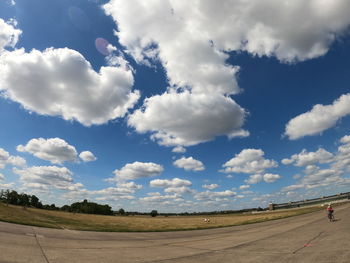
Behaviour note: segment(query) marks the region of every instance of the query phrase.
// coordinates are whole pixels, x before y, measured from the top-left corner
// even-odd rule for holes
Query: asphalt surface
[[[43,263],[52,262],[116,262],[120,263],[129,262],[135,263],[140,262],[185,263],[198,262],[202,263],[215,262],[257,262],[261,263],[268,262],[350,262],[350,203],[336,208],[335,213],[336,222],[329,222],[324,211],[284,219],[249,225],[207,230],[148,233],[108,233],[50,229],[12,224],[0,222],[0,262],[27,262]]]

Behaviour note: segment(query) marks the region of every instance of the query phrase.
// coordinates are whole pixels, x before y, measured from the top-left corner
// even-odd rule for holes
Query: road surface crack
[[[38,239],[38,237],[33,227],[31,227],[34,234],[34,235],[36,242],[40,249],[44,258],[46,259],[44,260],[48,263],[50,263],[40,243]]]
[[[325,231],[321,231],[320,233],[308,241],[301,247],[292,252],[292,254],[295,254],[306,247],[310,246],[311,242],[319,238],[324,232]]]

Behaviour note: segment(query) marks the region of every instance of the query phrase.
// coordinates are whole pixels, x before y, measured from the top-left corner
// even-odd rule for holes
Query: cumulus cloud
[[[45,189],[52,188],[63,190],[68,190],[73,191],[78,189],[84,186],[80,183],[73,183],[73,177],[72,179],[73,173],[69,169],[65,167],[49,166],[34,166],[23,169],[14,168],[13,171],[16,174],[20,176],[20,180],[25,187],[34,187],[39,188],[41,187]]]
[[[0,17],[0,54],[7,47],[14,48],[22,32],[20,29],[15,28],[16,22],[17,24],[16,20],[10,20],[6,22],[2,19]]]
[[[117,21],[119,30],[117,34],[121,43],[127,47],[129,53],[140,63],[150,64],[153,59],[160,60],[165,68],[170,87],[164,94],[154,96],[145,100],[143,107],[132,114],[127,123],[141,133],[152,132],[152,138],[162,145],[171,146],[183,145],[188,146],[212,140],[217,136],[225,135],[229,138],[247,136],[247,132],[241,129],[245,118],[246,112],[228,96],[240,92],[234,76],[239,69],[225,63],[228,55],[212,47],[207,39],[202,39],[185,31],[186,23],[177,14],[171,13],[172,7],[170,2],[154,2],[147,6],[147,17],[130,20],[130,13],[142,11],[145,6],[140,2],[135,1],[131,3],[112,1],[104,6],[105,10]],[[135,25],[142,25],[141,29]],[[179,41],[172,41],[175,37]],[[153,44],[155,49],[150,48]]]
[[[281,176],[277,174],[266,173],[264,174],[256,174],[252,175],[247,179],[244,181],[248,184],[256,184],[260,182],[264,181],[267,183],[272,183],[276,181],[281,178]]]
[[[309,152],[305,149],[303,149],[301,153],[292,155],[290,159],[286,159],[288,158],[282,160],[282,163],[286,165],[294,163],[295,166],[305,166],[314,164],[318,163],[322,164],[324,163],[328,163],[333,161],[333,154],[329,152],[322,148],[320,148],[315,152]]]
[[[303,177],[300,173],[292,177],[298,180],[295,184],[287,186],[282,189],[283,192],[299,190],[300,189],[310,189],[328,186],[339,186],[350,185],[350,178],[346,177],[350,169],[350,136],[346,135],[339,140],[340,144],[336,152],[332,154],[321,148],[315,152],[308,152],[304,150],[299,154],[295,154],[289,159],[285,159],[285,163],[294,163],[295,166],[306,166],[303,171],[304,175]],[[329,168],[322,169],[316,165],[314,165],[319,163],[320,164],[328,164]]]
[[[194,195],[194,197],[196,200],[203,201],[218,201],[222,200],[226,198],[231,198],[236,196],[236,192],[235,192],[228,190],[224,190],[226,191],[219,192],[207,191],[203,192],[199,192]]]
[[[177,153],[185,153],[186,152],[186,148],[185,148],[181,146],[177,146],[173,148],[172,151],[172,152]]]
[[[242,185],[238,188],[241,190],[244,190],[250,188],[250,185]]]
[[[142,185],[139,185],[134,182],[129,182],[125,183],[119,183],[117,187],[111,187],[100,190],[92,191],[89,193],[92,195],[98,195],[97,200],[102,201],[113,201],[121,199],[125,199],[130,200],[135,198],[133,195],[136,191],[142,189]]]
[[[294,154],[291,158],[282,160],[283,163],[290,164],[301,167],[305,166],[303,171],[303,175],[298,173],[292,177],[298,181],[296,183],[282,188],[282,192],[294,191],[302,189],[311,189],[329,186],[345,186],[350,185],[350,178],[348,178],[348,173],[350,170],[350,136],[345,134],[339,141],[340,144],[336,152],[331,153],[321,148],[315,152],[308,152],[305,150],[298,154]],[[315,164],[326,164],[329,166],[323,169],[322,169]]]
[[[173,163],[176,167],[185,169],[187,171],[203,171],[205,168],[202,162],[193,158],[194,157],[189,157],[187,158],[183,157],[179,159],[173,162]]]
[[[342,137],[340,140],[341,143],[345,144],[350,143],[350,135],[345,135],[347,136]]]
[[[161,188],[175,187],[190,186],[193,184],[188,180],[186,180],[177,178],[173,178],[172,180],[161,179],[157,179],[150,181],[150,186],[153,187],[163,187]]]
[[[207,190],[212,190],[217,188],[220,186],[217,184],[204,184],[206,185],[202,185],[202,188],[209,189]]]
[[[268,183],[272,183],[276,181],[281,178],[281,176],[277,174],[267,173],[263,175],[263,180]]]
[[[276,161],[270,160],[264,158],[264,152],[260,149],[243,149],[240,153],[235,155],[232,159],[228,161],[223,165],[224,169],[223,172],[228,173],[234,172],[237,173],[245,173],[249,174],[258,173],[263,173],[266,169],[278,166]]]
[[[163,171],[164,169],[161,165],[150,162],[146,163],[142,162],[135,161],[137,162],[127,164],[119,170],[117,169],[113,172],[115,176],[116,177],[107,179],[107,181],[120,183],[124,181],[133,180],[146,177],[151,177],[160,175]]]
[[[350,23],[348,4],[346,0],[329,1],[325,0],[317,0],[306,2],[299,0],[294,1],[282,0],[255,1],[227,0],[221,1],[220,5],[210,1],[200,1],[193,3],[190,9],[186,0],[153,1],[146,5],[140,0],[129,1],[111,0],[104,7],[107,14],[111,15],[118,25],[117,35],[121,42],[138,61],[157,58],[170,64],[167,69],[174,80],[180,82],[180,76],[189,75],[185,70],[187,63],[175,63],[179,61],[195,60],[199,66],[204,65],[223,66],[222,53],[217,50],[243,50],[259,56],[275,56],[282,61],[304,60],[317,57],[325,54],[336,37],[345,31]],[[309,21],[303,27],[299,26],[300,21]],[[190,78],[196,80],[196,74]],[[190,68],[195,68],[190,63]],[[158,45],[153,47],[153,43]]]
[[[301,189],[310,189],[318,187],[323,187],[331,185],[336,186],[346,185],[350,185],[350,178],[342,178],[343,171],[335,169],[320,169],[318,166],[310,165],[305,168],[304,173],[306,174],[300,181],[295,184],[284,187],[282,191],[286,192]]]
[[[10,152],[8,152],[2,148],[0,148],[0,169],[6,168],[5,167],[6,165],[19,166],[25,166],[26,164],[26,160],[23,158],[19,156],[13,156],[8,153]]]
[[[186,193],[190,193],[193,191],[188,187],[192,185],[192,183],[188,180],[181,179],[177,178],[173,178],[172,180],[168,180],[164,179],[165,180],[159,179],[153,180],[150,182],[150,186],[153,187],[158,187],[165,188],[163,192],[176,194],[180,195]]]
[[[172,202],[182,202],[183,200],[184,199],[180,198],[178,194],[166,195],[162,195],[159,193],[149,193],[149,196],[140,198],[138,199],[142,202],[151,203],[172,204]]]
[[[122,117],[132,108],[139,98],[139,92],[130,90],[134,82],[132,71],[127,67],[101,67],[99,72],[94,71],[90,63],[78,52],[67,48],[57,49],[50,48],[43,51],[33,50],[27,53],[22,48],[11,52],[3,52],[0,57],[0,90],[3,96],[22,105],[26,110],[43,115],[60,116],[66,120],[75,120],[86,126],[102,124],[114,119]]]
[[[274,56],[281,61],[288,62],[301,61],[321,56],[327,52],[332,42],[347,29],[350,23],[349,8],[346,0],[330,1],[326,0],[302,1],[274,0],[262,1],[223,0],[219,5],[212,1],[197,1],[189,8],[186,0],[152,1],[145,5],[143,0],[124,1],[120,0],[111,0],[103,6],[106,14],[111,15],[118,27],[116,34],[119,41],[136,62],[150,66],[160,61],[165,70],[170,87],[166,93],[152,97],[146,100],[142,108],[129,117],[128,123],[140,133],[151,132],[153,139],[162,145],[172,146],[181,145],[188,146],[212,140],[217,136],[225,135],[230,138],[248,136],[249,132],[242,129],[246,112],[227,95],[237,94],[240,90],[236,82],[237,67],[226,64],[229,51],[245,51],[257,56]],[[308,21],[307,25],[299,26],[299,21]],[[202,103],[201,94],[208,103]],[[210,110],[216,110],[214,115]]]
[[[255,175],[251,175],[248,179],[245,180],[246,183],[251,184],[256,184],[262,181],[263,179],[263,175],[259,174],[253,174]]]
[[[47,139],[41,138],[30,139],[26,145],[17,145],[17,151],[22,152],[27,152],[32,154],[38,158],[49,161],[54,164],[61,164],[66,161],[77,161],[77,152],[74,146],[68,144],[65,140],[58,138],[51,138]]]
[[[246,112],[230,98],[220,94],[210,93],[212,94],[193,94],[188,91],[179,93],[175,92],[168,92],[161,95],[156,95],[145,100],[142,108],[137,110],[129,116],[128,124],[136,129],[140,133],[152,132],[152,139],[165,146],[176,146],[178,145],[189,146],[212,140],[217,136],[222,135],[233,136],[235,132],[240,131],[245,119]]]
[[[348,135],[343,137],[340,140],[341,145],[338,148],[338,150],[336,154],[335,153],[334,161],[331,166],[332,169],[347,171],[350,171],[350,136]]]
[[[324,105],[318,104],[314,106],[311,110],[295,117],[288,122],[285,129],[285,134],[292,140],[298,139],[310,135],[314,135],[319,134],[328,129],[334,126],[341,118],[350,114],[350,93],[341,96],[330,105]]]
[[[84,151],[79,154],[80,159],[84,161],[85,162],[89,162],[97,160],[97,159],[92,152],[88,151]]]
[[[169,187],[164,189],[165,194],[166,193],[170,193],[177,194],[180,196],[183,194],[190,193],[194,193],[194,190],[193,190],[187,186],[183,186],[179,187]]]

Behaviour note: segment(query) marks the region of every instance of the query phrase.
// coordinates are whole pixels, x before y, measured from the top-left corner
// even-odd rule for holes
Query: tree
[[[33,194],[30,198],[30,205],[37,208],[39,207],[39,198],[34,195]]]
[[[19,194],[15,191],[14,190],[12,191],[7,193],[7,200],[9,204],[18,205],[19,201]]]
[[[120,208],[118,212],[119,215],[125,215],[125,210],[122,208]]]
[[[23,206],[29,206],[30,204],[30,198],[27,194],[21,193],[18,197],[18,199],[17,204]]]
[[[156,217],[158,214],[157,210],[152,210],[150,214],[152,217]]]

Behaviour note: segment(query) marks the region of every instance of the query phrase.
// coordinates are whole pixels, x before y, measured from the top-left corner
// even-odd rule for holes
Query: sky
[[[62,205],[86,199],[131,211],[182,212],[228,210],[267,206],[270,202],[282,203],[350,191],[350,33],[350,7],[347,0],[262,0],[187,1],[183,0],[31,0],[0,0],[0,188],[37,195],[44,203]]]

